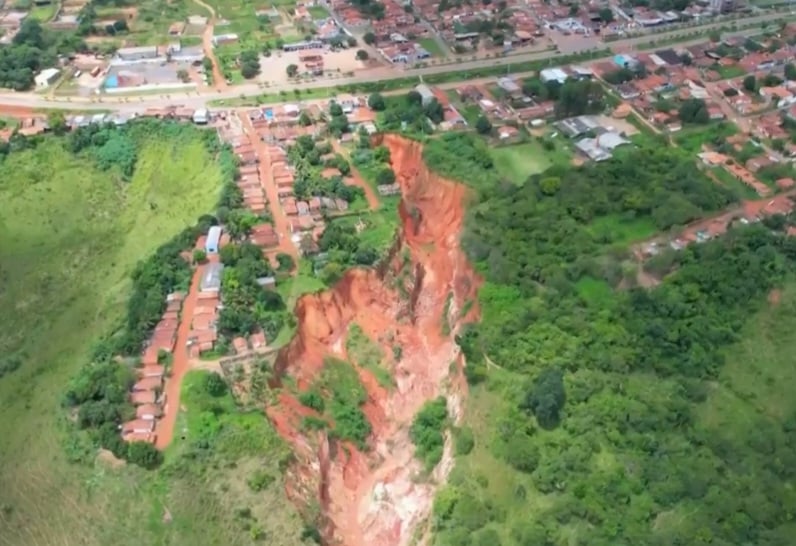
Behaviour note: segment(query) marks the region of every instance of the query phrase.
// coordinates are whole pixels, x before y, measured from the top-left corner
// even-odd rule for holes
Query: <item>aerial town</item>
[[[739,0],[483,0],[150,1],[36,0],[0,3],[0,261],[0,303],[11,309],[0,332],[0,397],[19,426],[43,428],[40,440],[9,426],[0,455],[14,472],[0,468],[0,528],[11,529],[9,544],[47,543],[64,529],[65,543],[101,544],[127,529],[114,515],[91,525],[59,510],[52,526],[31,523],[64,478],[64,503],[98,513],[100,503],[129,503],[136,518],[149,518],[141,544],[179,537],[189,543],[364,546],[574,544],[688,543],[778,544],[790,521],[771,508],[792,501],[793,402],[792,336],[783,332],[796,300],[796,18],[789,5]]]

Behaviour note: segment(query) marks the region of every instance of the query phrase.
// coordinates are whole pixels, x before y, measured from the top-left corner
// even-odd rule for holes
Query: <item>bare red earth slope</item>
[[[458,419],[466,389],[462,371],[463,360],[452,338],[460,324],[478,319],[477,290],[480,282],[459,246],[459,234],[463,224],[465,187],[431,173],[423,163],[421,144],[389,134],[382,141],[391,150],[392,163],[403,193],[400,208],[402,227],[388,256],[378,268],[349,270],[333,289],[302,297],[296,307],[298,330],[292,342],[281,352],[276,362],[277,382],[290,375],[302,391],[321,373],[327,355],[345,359],[348,327],[355,321],[389,358],[396,387],[385,390],[368,369],[356,368],[369,397],[363,408],[373,430],[366,451],[328,438],[326,431],[302,431],[301,419],[312,412],[287,393],[267,411],[279,431],[292,445],[297,459],[288,472],[288,495],[302,507],[320,507],[320,528],[325,543],[352,546],[402,546],[412,542],[417,526],[428,516],[436,487],[445,480],[452,466],[451,441],[447,441],[443,459],[429,479],[413,479],[421,470],[408,435],[409,426],[423,403],[442,394],[447,397],[450,414]],[[392,358],[392,347],[402,347],[401,359]]]

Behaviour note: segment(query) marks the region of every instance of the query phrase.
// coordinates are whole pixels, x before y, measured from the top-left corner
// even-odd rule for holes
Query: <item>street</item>
[[[309,82],[274,85],[264,88],[256,84],[246,84],[215,91],[210,89],[186,93],[180,92],[121,97],[117,96],[71,97],[44,96],[29,92],[21,93],[6,91],[0,93],[0,104],[37,109],[56,108],[75,110],[112,110],[122,112],[139,112],[150,107],[158,107],[170,104],[193,108],[204,108],[210,101],[255,96],[265,93],[292,92],[296,89],[307,90],[426,75],[449,72],[460,72],[499,65],[507,66],[507,72],[511,72],[511,65],[549,59],[551,67],[564,54],[548,51],[528,53],[412,69],[387,71],[380,69],[363,72],[354,76],[335,79],[321,79]],[[726,26],[729,22],[724,21],[689,29],[678,29],[671,32],[647,35],[611,42],[605,46],[614,49],[624,49],[655,42],[663,42],[697,29],[702,35],[698,38],[680,41],[676,45],[690,45],[704,42],[711,30]],[[745,25],[749,25],[786,18],[788,14],[771,13],[740,20]],[[755,35],[761,30],[756,27],[739,30],[737,35]],[[611,59],[608,57],[591,61],[592,62]]]

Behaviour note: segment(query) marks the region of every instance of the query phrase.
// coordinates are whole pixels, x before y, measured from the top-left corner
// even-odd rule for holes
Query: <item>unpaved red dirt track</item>
[[[279,246],[275,249],[270,249],[269,253],[283,252],[290,255],[297,261],[299,257],[298,249],[290,239],[291,232],[286,215],[283,210],[279,201],[278,189],[274,180],[271,168],[271,159],[267,144],[261,140],[246,112],[241,111],[238,116],[256,152],[258,159],[258,171],[261,185],[266,196],[273,220],[275,229],[279,238]]]
[[[296,379],[299,389],[306,389],[322,370],[327,354],[345,358],[345,337],[349,324],[355,322],[390,356],[395,345],[402,347],[401,361],[392,363],[395,387],[389,391],[380,386],[369,370],[357,370],[369,397],[363,408],[373,428],[367,452],[329,440],[325,432],[304,433],[301,428],[301,418],[311,412],[287,393],[267,411],[277,429],[293,446],[297,462],[288,470],[287,493],[300,507],[319,503],[321,510],[320,528],[326,544],[350,546],[403,546],[412,543],[416,527],[428,516],[437,484],[444,481],[453,463],[449,445],[431,479],[414,479],[420,468],[414,458],[407,428],[424,402],[443,393],[455,420],[459,415],[466,391],[461,358],[452,336],[459,324],[478,319],[477,304],[463,318],[460,311],[469,302],[474,302],[480,282],[458,245],[464,214],[465,187],[431,174],[422,163],[422,147],[417,143],[388,134],[382,142],[390,148],[393,166],[402,190],[402,230],[385,262],[378,268],[349,270],[331,290],[301,297],[296,307],[298,322],[297,335],[280,354],[275,365],[278,377],[289,375]],[[442,326],[446,319],[452,329],[444,334]],[[403,290],[397,290],[397,283],[403,283]]]
[[[201,277],[205,266],[198,266],[193,274],[190,289],[183,304],[172,361],[171,375],[166,381],[165,389],[166,401],[164,415],[157,423],[156,432],[156,447],[162,450],[168,447],[172,439],[177,415],[180,409],[180,394],[181,382],[189,367],[189,360],[187,348],[187,343],[191,328],[191,324],[198,295]],[[211,256],[211,259],[217,259],[217,256]]]
[[[371,210],[377,210],[380,206],[380,201],[376,193],[371,186],[371,185],[366,182],[353,164],[351,166],[351,179],[353,184],[363,189],[365,194],[366,199]],[[335,152],[340,154],[350,159],[349,154],[347,154],[338,141],[332,139],[332,146]]]
[[[35,113],[33,109],[19,106],[4,105],[0,105],[0,116],[20,118],[29,118],[35,116]]]

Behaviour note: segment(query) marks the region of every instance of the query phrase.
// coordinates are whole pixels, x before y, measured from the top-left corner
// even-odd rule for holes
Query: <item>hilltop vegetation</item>
[[[796,457],[796,403],[783,398],[783,387],[774,377],[792,386],[794,366],[785,356],[793,336],[774,337],[758,325],[780,320],[779,333],[795,323],[786,310],[794,306],[796,241],[760,225],[733,230],[724,238],[683,250],[665,270],[671,273],[655,289],[634,288],[636,268],[628,259],[622,224],[645,221],[662,230],[729,203],[735,197],[710,183],[686,157],[669,148],[631,152],[598,166],[553,170],[530,177],[523,186],[503,183],[478,140],[454,135],[428,143],[425,158],[439,173],[471,183],[479,193],[467,223],[463,244],[487,280],[480,293],[482,320],[457,338],[467,358],[467,378],[473,387],[464,424],[475,433],[462,450],[448,484],[437,496],[432,517],[436,545],[629,545],[726,544],[787,545],[794,531],[783,508],[796,502],[792,487]],[[765,309],[767,293],[784,283],[787,287],[778,309]],[[759,343],[771,360],[752,356]]]
[[[95,458],[102,436],[72,432],[82,413],[61,410],[60,402],[80,402],[89,391],[79,389],[88,363],[107,363],[112,354],[136,355],[153,322],[161,315],[164,293],[187,283],[189,270],[186,263],[171,259],[194,240],[196,221],[220,204],[224,212],[235,211],[241,200],[234,190],[231,156],[220,148],[214,134],[183,125],[164,123],[134,123],[125,129],[91,128],[63,137],[13,138],[0,166],[0,280],[0,303],[6,311],[0,319],[0,361],[6,374],[0,380],[0,406],[4,414],[0,447],[0,544],[150,544],[253,543],[256,539],[289,546],[300,543],[301,524],[281,496],[278,484],[281,446],[263,414],[241,414],[229,397],[186,396],[185,405],[197,420],[187,426],[189,434],[166,453],[162,469],[150,473],[132,465],[117,467]],[[267,488],[270,517],[258,510],[245,480],[266,471],[272,479],[259,479],[262,500],[266,481],[275,482]],[[124,402],[107,389],[100,399],[124,409]],[[110,385],[123,385],[128,379],[121,364]],[[87,413],[116,423],[118,413]],[[229,471],[235,464],[247,471],[239,474]],[[276,531],[274,535],[262,534],[268,524]],[[92,427],[99,424],[93,417],[84,422]],[[273,455],[266,463],[258,458]]]

